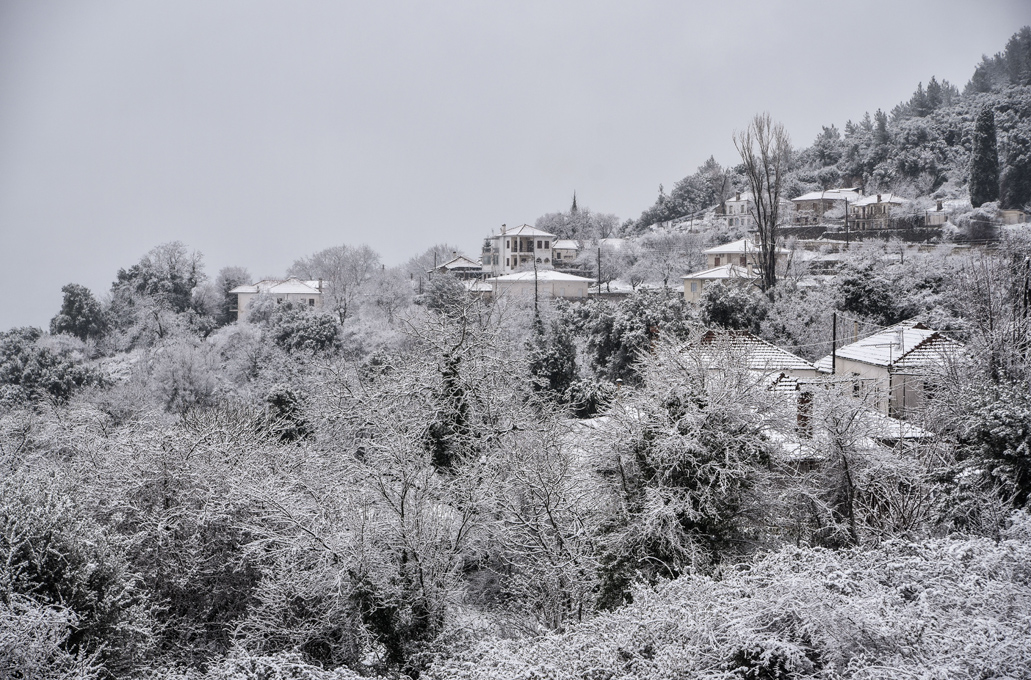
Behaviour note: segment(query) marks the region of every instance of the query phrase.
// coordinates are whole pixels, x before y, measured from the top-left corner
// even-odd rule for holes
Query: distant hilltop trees
[[[843,130],[832,124],[823,128],[810,147],[794,149],[784,179],[783,196],[789,199],[808,192],[846,186],[872,193],[892,193],[908,198],[965,199],[969,193],[975,206],[996,200],[1000,209],[1021,210],[1031,202],[1031,27],[1025,26],[1012,36],[1003,51],[983,58],[961,93],[957,86],[933,76],[925,83],[919,83],[912,96],[886,112],[881,109],[845,123]],[[674,183],[671,191],[660,185],[656,201],[624,229],[628,233],[643,233],[651,225],[690,219],[718,205],[735,192],[749,189],[742,165],[723,167],[712,157],[695,172]],[[985,108],[994,115],[994,140],[975,130],[975,122]],[[993,145],[997,148],[997,169],[992,171],[986,148]]]

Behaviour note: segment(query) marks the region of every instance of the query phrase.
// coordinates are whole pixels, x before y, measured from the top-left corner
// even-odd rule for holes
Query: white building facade
[[[536,263],[538,268],[552,269],[554,260],[553,245],[556,239],[555,235],[527,225],[523,225],[515,228],[502,227],[501,233],[485,239],[481,260],[483,272],[489,276],[500,276],[531,268]]]

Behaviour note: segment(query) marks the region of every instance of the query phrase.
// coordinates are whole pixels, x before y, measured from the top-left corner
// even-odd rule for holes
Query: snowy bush
[[[876,550],[839,552],[808,548],[786,548],[715,576],[683,577],[654,589],[636,588],[632,604],[621,610],[599,616],[568,633],[518,641],[486,640],[471,652],[433,667],[428,676],[435,679],[578,678],[807,678],[1022,677],[1031,665],[1031,570],[1031,545],[1023,541],[943,540],[920,543],[891,542]]]

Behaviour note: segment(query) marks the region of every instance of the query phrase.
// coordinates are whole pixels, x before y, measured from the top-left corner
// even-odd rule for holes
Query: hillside
[[[954,199],[968,196],[972,132],[976,115],[986,105],[995,112],[999,158],[1006,171],[1002,177],[1001,208],[1021,209],[1031,202],[1031,57],[1031,28],[1025,26],[1011,38],[1003,51],[977,65],[971,79],[961,93],[956,86],[931,77],[926,86],[919,84],[911,99],[894,107],[890,112],[865,113],[857,122],[847,121],[841,130],[833,124],[826,126],[809,147],[796,147],[782,188],[787,199],[809,192],[843,186],[861,187],[866,193],[891,192],[911,198]],[[723,168],[712,158],[695,172],[674,183],[668,194],[660,189],[660,196],[627,230],[642,234],[652,223],[673,222],[716,205],[734,191],[748,190],[741,170],[735,163]]]
[[[367,245],[339,245],[299,258],[281,278],[254,279],[242,266],[207,274],[202,255],[179,242],[163,243],[117,271],[102,294],[70,282],[48,327],[0,331],[0,678],[201,680],[489,678],[808,678],[1023,677],[1031,665],[1031,519],[1031,226],[1006,224],[990,242],[785,242],[775,282],[761,290],[747,259],[755,244],[740,241],[728,266],[737,273],[691,300],[681,274],[709,263],[706,246],[745,236],[743,228],[713,221],[705,230],[648,229],[575,205],[538,221],[554,231],[520,230],[514,257],[521,285],[506,290],[466,260],[467,280],[445,269],[455,250],[444,243],[391,268]],[[1029,84],[1011,82],[1011,47],[984,61],[962,95],[945,83],[930,85],[892,113],[824,133],[822,142],[794,155],[793,190],[855,180],[924,197],[965,195],[972,120],[989,104],[994,108],[1008,183],[1023,165],[1012,150],[1027,129]],[[576,293],[539,290],[536,257],[554,234],[588,240],[572,264],[599,282],[589,296],[582,278]],[[739,175],[712,162],[677,185],[678,212],[712,207]],[[1013,54],[1031,45],[1031,30],[1015,36]],[[622,276],[627,290],[603,290]]]

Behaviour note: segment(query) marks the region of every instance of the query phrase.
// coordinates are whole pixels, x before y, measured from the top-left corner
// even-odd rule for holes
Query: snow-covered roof
[[[743,254],[756,252],[757,248],[751,239],[746,238],[727,243],[705,250],[703,254]]]
[[[505,283],[527,281],[532,281],[536,278],[538,282],[585,282],[590,283],[594,280],[586,278],[564,273],[549,269],[542,269],[535,272],[531,270],[514,273],[487,279],[487,281],[494,282]]]
[[[822,191],[816,191],[807,193],[792,199],[793,202],[823,200],[832,201],[847,200],[851,202],[859,199],[863,196],[858,190],[851,188],[843,188],[841,189],[833,189]]]
[[[465,287],[471,292],[486,292],[488,293],[493,292],[493,287],[485,281],[478,279],[472,279],[464,282]]]
[[[860,415],[868,436],[881,440],[893,440],[926,439],[933,437],[932,433],[911,423],[895,418],[872,409],[864,409]]]
[[[460,255],[438,266],[438,269],[443,268],[448,270],[457,269],[463,269],[472,268],[477,270],[481,269],[481,264],[466,257],[461,255]]]
[[[750,238],[744,238],[739,240],[716,246],[702,252],[707,255],[738,254],[748,254],[758,252],[758,247]],[[777,248],[777,253],[787,253],[788,251],[782,248]]]
[[[725,202],[740,202],[751,201],[753,198],[753,193],[749,191],[742,192],[735,192],[735,194],[725,200]]]
[[[837,349],[836,353],[838,357],[872,365],[896,368],[918,368],[934,365],[940,365],[944,359],[956,355],[963,348],[962,344],[917,322],[907,321],[887,328],[877,333]],[[829,372],[832,367],[830,354],[815,363],[818,369]]]
[[[743,278],[752,279],[757,276],[748,268],[732,264],[728,264],[683,276],[682,278],[686,280],[701,280],[734,279]]]
[[[504,230],[502,234],[504,236],[537,236],[553,238],[555,235],[525,224],[518,227]]]
[[[709,331],[702,337],[701,345],[716,348],[726,348],[729,352],[742,356],[745,360],[750,370],[768,372],[791,371],[815,371],[813,364],[764,340],[744,331]]]
[[[860,207],[880,203],[889,203],[901,205],[909,200],[891,193],[885,193],[883,194],[873,194],[859,199],[852,203],[851,206]]]
[[[579,245],[577,241],[570,239],[558,239],[553,242],[552,247],[554,249],[579,250]]]
[[[253,284],[239,286],[229,291],[229,294],[251,293],[276,294],[282,295],[289,294],[322,295],[319,286],[325,287],[326,283],[315,280],[300,280],[294,276],[284,280],[263,280]]]

